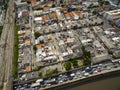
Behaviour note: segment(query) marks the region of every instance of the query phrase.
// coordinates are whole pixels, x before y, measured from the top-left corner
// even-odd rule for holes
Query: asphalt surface
[[[14,7],[14,0],[10,0],[8,4],[8,9],[7,9],[5,22],[4,24],[2,33],[0,43],[0,77],[1,75],[0,80],[0,90],[11,90],[12,88],[12,64],[13,54],[14,38],[14,22],[15,18]]]
[[[109,61],[110,62],[105,62],[101,64],[97,64],[92,66],[89,67],[91,68],[85,67],[78,69],[68,72],[62,73],[58,75],[54,76],[50,78],[43,78],[43,81],[38,85],[34,87],[32,87],[32,85],[37,83],[35,82],[41,78],[35,78],[30,80],[18,82],[14,82],[14,85],[13,90],[38,90],[40,88],[44,90],[44,89],[47,90],[53,90],[53,88],[56,88],[62,85],[68,84],[76,81],[86,79],[84,78],[89,78],[93,76],[96,76],[101,74],[101,75],[106,73],[115,71],[120,70],[120,63],[118,62],[112,63]],[[72,76],[70,75],[74,74],[74,76]],[[88,75],[86,74],[87,72],[88,74]],[[54,79],[56,80],[53,80]]]

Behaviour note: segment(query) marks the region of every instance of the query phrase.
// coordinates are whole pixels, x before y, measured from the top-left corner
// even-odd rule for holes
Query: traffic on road
[[[83,67],[79,69],[74,70],[63,73],[60,74],[49,78],[43,78],[37,79],[33,81],[29,82],[29,81],[27,82],[26,80],[26,83],[19,83],[15,85],[14,86],[14,90],[37,90],[41,88],[46,88],[52,86],[66,83],[73,80],[73,81],[78,79],[82,79],[90,77],[90,76],[100,74],[102,72],[109,71],[113,69],[114,68],[120,68],[120,62],[117,60],[111,60],[111,62],[107,62],[106,64],[106,62],[102,63],[89,66]]]

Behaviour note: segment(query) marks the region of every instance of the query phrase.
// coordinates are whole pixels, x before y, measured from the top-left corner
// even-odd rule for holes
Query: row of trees
[[[14,51],[13,64],[13,75],[14,79],[17,79],[18,75],[18,27],[19,26],[15,25],[14,30]]]
[[[78,62],[78,60],[76,59],[70,59],[70,60],[66,62],[63,64],[65,69],[67,70],[67,71],[72,69],[72,65],[73,67],[74,68],[78,68],[79,67]]]

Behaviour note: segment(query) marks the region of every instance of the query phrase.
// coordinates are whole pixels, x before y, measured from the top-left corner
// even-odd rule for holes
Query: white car
[[[63,83],[63,80],[60,80],[59,83]]]
[[[109,66],[107,66],[107,70],[111,70],[111,67]]]
[[[76,75],[73,73],[69,75],[72,77],[74,77]]]
[[[89,73],[84,73],[84,76],[89,76]]]
[[[99,72],[97,71],[96,69],[93,73],[95,74]]]

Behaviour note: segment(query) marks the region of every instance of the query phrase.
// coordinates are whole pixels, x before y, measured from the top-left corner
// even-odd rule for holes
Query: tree
[[[43,76],[42,72],[39,72],[39,77],[42,78]]]
[[[91,55],[90,51],[86,51],[84,46],[83,48],[82,46],[83,56],[84,61],[83,59],[84,66],[85,65],[90,65],[91,63]]]
[[[0,26],[0,37],[1,37],[3,26]]]
[[[113,52],[109,50],[108,49],[108,53],[112,55],[113,55]]]
[[[66,5],[62,4],[61,7],[64,7]]]
[[[55,4],[53,4],[52,7],[53,9],[55,6]]]
[[[73,60],[71,61],[74,68],[78,68],[78,61],[77,60]]]
[[[105,1],[104,4],[106,5],[110,5],[109,1]]]
[[[78,26],[77,25],[73,27],[74,30],[78,29]]]
[[[14,39],[14,51],[13,64],[13,75],[14,79],[17,79],[18,75],[18,42],[19,44],[18,39],[18,32],[19,28],[15,23],[14,30],[14,36],[15,34]]]
[[[90,58],[84,58],[83,62],[85,66],[86,65],[90,65],[91,63],[91,62]]]
[[[66,62],[65,61],[64,66],[66,70],[70,70],[71,68],[71,63],[70,62]]]
[[[35,32],[34,35],[36,40],[40,35],[40,33],[39,32]]]
[[[92,15],[96,15],[97,13],[97,11],[95,9],[92,13],[94,14]]]
[[[33,47],[34,52],[35,51],[36,53],[37,48],[35,44]]]
[[[84,45],[83,47],[82,45],[82,51],[86,50],[85,49]]]

